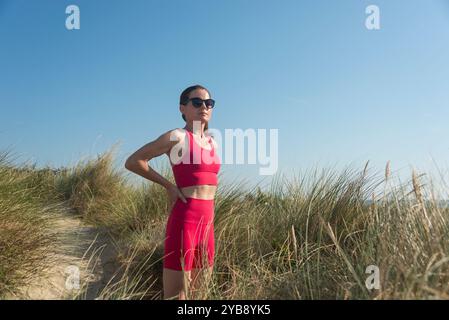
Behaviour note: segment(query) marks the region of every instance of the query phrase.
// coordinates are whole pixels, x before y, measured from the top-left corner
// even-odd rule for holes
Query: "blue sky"
[[[314,167],[361,167],[369,159],[373,170],[382,170],[389,159],[393,170],[407,178],[412,166],[422,171],[433,170],[432,156],[443,170],[449,158],[449,3],[443,0],[371,1],[356,0],[336,1],[289,1],[245,0],[172,1],[38,0],[0,0],[0,109],[0,149],[12,148],[22,162],[28,159],[40,166],[70,165],[82,158],[104,152],[118,142],[117,164],[121,164],[128,155],[169,129],[185,126],[178,109],[179,95],[184,88],[197,83],[208,87],[217,103],[209,126],[221,130],[228,128],[275,128],[279,130],[279,169],[287,175]],[[258,174],[259,165],[226,164],[221,167],[227,178],[246,178],[251,182],[271,179]],[[78,5],[81,12],[81,29],[70,31],[65,28],[65,8],[72,3]],[[380,9],[380,30],[365,29],[365,7],[375,3]]]

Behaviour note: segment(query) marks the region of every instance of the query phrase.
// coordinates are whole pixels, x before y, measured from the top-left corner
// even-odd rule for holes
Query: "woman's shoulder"
[[[161,134],[157,140],[162,144],[170,149],[179,143],[184,143],[186,134],[184,129],[180,128],[176,128],[166,131]]]
[[[185,139],[187,132],[185,129],[181,128],[176,128],[169,130],[165,133],[169,138],[172,141],[182,142]]]
[[[182,128],[175,128],[167,131],[162,135],[164,135],[166,140],[169,141],[170,146],[169,151],[168,149],[166,153],[170,158],[170,152],[172,152],[172,150],[177,150],[177,151],[182,153],[182,150],[174,149],[173,148],[178,145],[183,146],[186,142],[186,130]]]

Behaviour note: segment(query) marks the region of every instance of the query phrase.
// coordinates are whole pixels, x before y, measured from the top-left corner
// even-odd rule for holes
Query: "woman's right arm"
[[[153,169],[150,166],[148,162],[153,158],[168,152],[178,141],[173,141],[169,139],[173,131],[168,131],[160,136],[155,140],[143,146],[128,157],[125,163],[125,168],[143,177],[161,185],[167,189],[173,188],[174,184],[166,179]]]

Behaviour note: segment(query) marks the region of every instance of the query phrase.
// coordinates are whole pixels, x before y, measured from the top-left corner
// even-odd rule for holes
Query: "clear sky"
[[[411,166],[423,170],[432,168],[432,157],[442,169],[446,169],[449,157],[449,3],[442,0],[369,0],[324,1],[210,0],[205,1],[165,0],[108,1],[104,0],[0,0],[0,149],[10,148],[20,156],[20,161],[30,160],[40,166],[71,165],[83,157],[103,152],[116,143],[120,144],[117,155],[119,165],[131,153],[169,129],[185,126],[178,108],[180,91],[193,84],[201,84],[209,88],[217,102],[209,127],[218,129],[277,128],[279,135],[279,169],[287,175],[314,167],[343,167],[350,164],[361,168],[368,159],[374,169],[381,172],[389,159],[393,171],[408,176]],[[270,178],[258,175],[259,164],[247,165],[226,164],[221,167],[228,177],[247,178],[252,182]],[[65,8],[71,4],[80,6],[81,30],[67,30]],[[367,30],[365,8],[372,3],[380,8],[380,30]]]

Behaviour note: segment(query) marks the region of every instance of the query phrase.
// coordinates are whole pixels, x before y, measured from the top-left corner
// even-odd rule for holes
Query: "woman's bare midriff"
[[[192,186],[180,188],[181,193],[187,198],[191,198],[202,199],[210,200],[214,199],[215,194],[217,186],[213,185],[194,185],[196,186]]]

